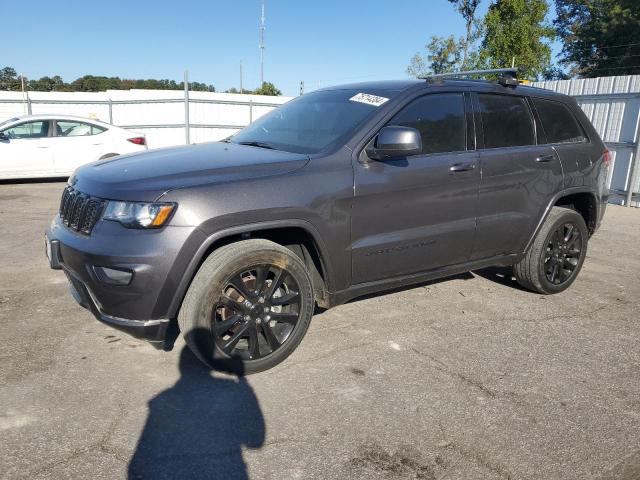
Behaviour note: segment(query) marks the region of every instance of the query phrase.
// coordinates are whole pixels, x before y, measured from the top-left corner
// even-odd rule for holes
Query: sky
[[[189,71],[189,80],[213,84],[219,92],[240,85],[240,61],[244,68],[244,88],[256,88],[260,82],[259,21],[261,0],[223,0],[137,1],[110,0],[99,2],[68,0],[61,2],[0,0],[0,30],[4,39],[0,57],[0,67],[11,66],[29,78],[58,75],[68,82],[86,74],[138,78],[166,78],[182,81],[184,69]],[[265,80],[273,83],[287,95],[298,95],[301,80],[305,82],[305,91],[336,84],[371,80],[407,78],[406,67],[414,53],[421,51],[431,36],[463,35],[463,19],[447,0],[315,0],[265,0]],[[482,0],[479,12],[484,16],[490,0]]]

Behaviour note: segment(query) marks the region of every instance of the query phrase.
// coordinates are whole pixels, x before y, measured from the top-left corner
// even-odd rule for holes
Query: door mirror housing
[[[9,138],[4,132],[0,132],[0,141],[8,141],[9,139]]]
[[[422,153],[422,143],[420,134],[418,130],[414,128],[402,126],[387,126],[382,128],[374,140],[366,150],[367,156],[373,160],[381,160],[405,157]]]

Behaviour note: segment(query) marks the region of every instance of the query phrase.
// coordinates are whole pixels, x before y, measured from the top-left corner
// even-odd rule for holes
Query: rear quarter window
[[[548,143],[568,143],[583,142],[587,141],[586,135],[573,114],[566,105],[556,101],[533,98],[533,102],[543,127]]]
[[[484,139],[484,148],[495,148],[535,145],[535,133],[533,119],[525,97],[521,97],[496,94],[478,94],[478,98],[483,127]]]

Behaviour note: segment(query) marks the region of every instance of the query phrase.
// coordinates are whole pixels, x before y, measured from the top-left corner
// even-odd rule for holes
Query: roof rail
[[[498,78],[498,83],[505,86],[516,87],[519,83],[517,79],[518,68],[503,68],[501,69],[493,69],[477,70],[454,72],[421,76],[417,78],[429,81],[434,80],[440,80],[448,78],[460,78],[472,76],[480,76],[496,74],[500,74]]]

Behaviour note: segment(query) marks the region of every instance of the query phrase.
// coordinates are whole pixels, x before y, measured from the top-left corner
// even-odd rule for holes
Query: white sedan
[[[137,133],[95,120],[63,115],[31,115],[12,118],[0,123],[0,179],[70,176],[75,169],[81,165],[101,159],[121,154],[138,152],[148,149],[144,134]]]

